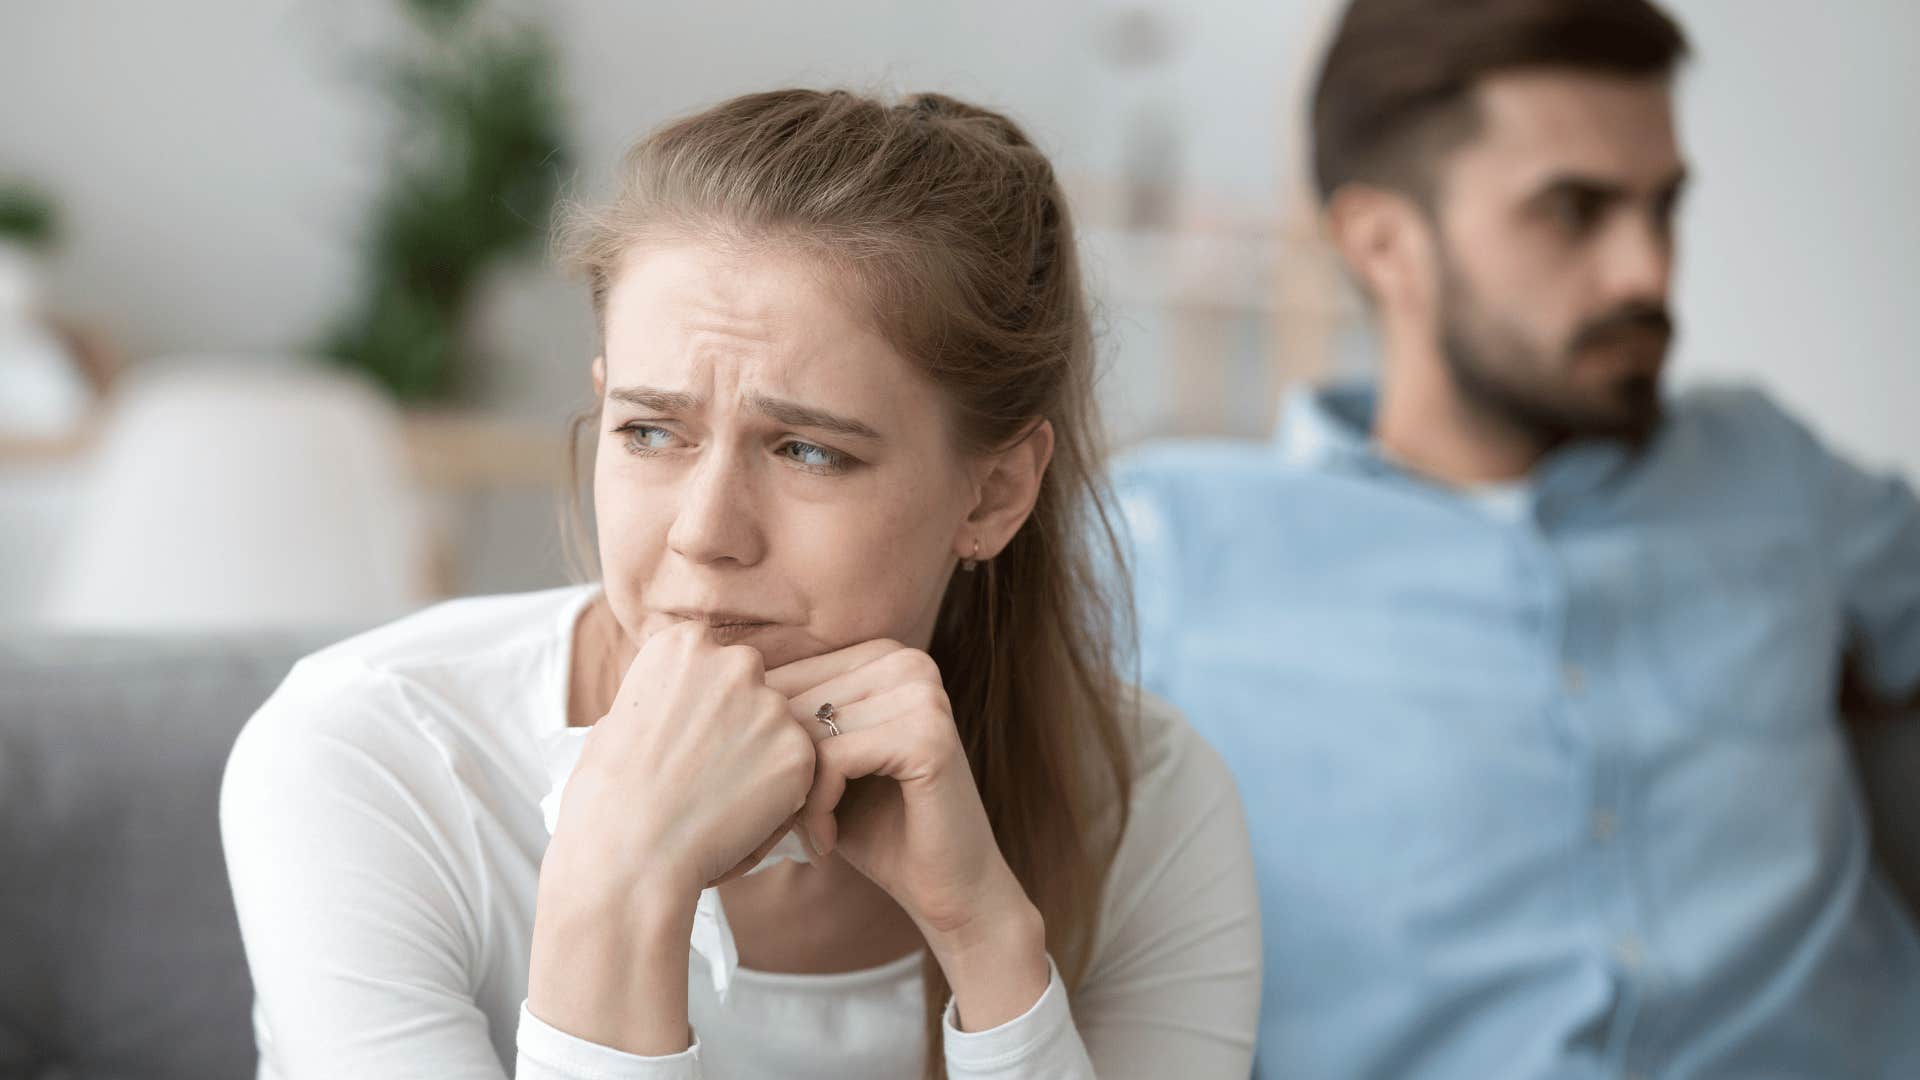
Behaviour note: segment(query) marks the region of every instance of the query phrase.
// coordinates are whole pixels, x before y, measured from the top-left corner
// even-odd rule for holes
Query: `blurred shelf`
[[[0,467],[23,466],[66,463],[82,457],[92,444],[94,434],[88,427],[65,435],[43,438],[28,438],[0,435]]]
[[[420,410],[405,414],[404,436],[414,478],[425,490],[454,492],[514,488],[564,488],[569,482],[567,435],[564,428],[499,414],[458,410]],[[40,439],[0,437],[0,468],[66,464],[83,460],[98,439],[98,417],[69,435]]]
[[[564,428],[491,413],[439,410],[410,412],[405,420],[405,436],[415,478],[425,489],[460,490],[508,488],[564,488],[569,482],[567,433]]]

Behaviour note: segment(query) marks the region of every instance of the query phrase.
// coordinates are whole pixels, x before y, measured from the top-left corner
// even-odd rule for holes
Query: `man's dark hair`
[[[1472,92],[1489,75],[1525,68],[1559,68],[1632,77],[1668,76],[1687,55],[1689,46],[1677,22],[1648,0],[1353,0],[1342,18],[1318,74],[1311,106],[1314,181],[1323,202],[1347,182],[1376,184],[1430,203],[1436,160],[1474,136],[1479,119]]]

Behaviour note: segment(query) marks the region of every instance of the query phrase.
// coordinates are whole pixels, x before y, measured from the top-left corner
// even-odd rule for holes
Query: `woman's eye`
[[[672,433],[663,428],[652,425],[629,423],[617,429],[625,435],[625,440],[629,448],[637,452],[651,452],[669,448],[673,438]]]
[[[791,440],[780,447],[779,452],[801,466],[817,471],[828,472],[842,471],[847,466],[847,460],[843,454],[812,444]]]

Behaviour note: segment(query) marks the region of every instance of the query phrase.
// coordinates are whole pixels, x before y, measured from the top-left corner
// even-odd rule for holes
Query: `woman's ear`
[[[1003,550],[1031,514],[1054,450],[1054,433],[1049,421],[1041,420],[1022,440],[984,459],[976,480],[976,499],[972,509],[955,538],[954,553],[963,560],[994,558]]]
[[[606,370],[604,355],[597,355],[591,363],[591,378],[596,398],[603,398],[605,394]]]

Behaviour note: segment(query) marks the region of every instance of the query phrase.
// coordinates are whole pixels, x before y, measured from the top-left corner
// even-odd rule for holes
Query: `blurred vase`
[[[251,359],[152,365],[124,381],[102,426],[99,453],[45,608],[44,621],[69,629],[198,631],[322,625],[349,627],[389,618],[424,603],[426,558],[419,502],[409,480],[401,414],[361,378],[312,365]]]
[[[36,256],[22,245],[0,240],[0,437],[26,439],[56,438],[74,433],[84,418],[92,396],[87,382],[64,345],[39,316],[40,265]]]

